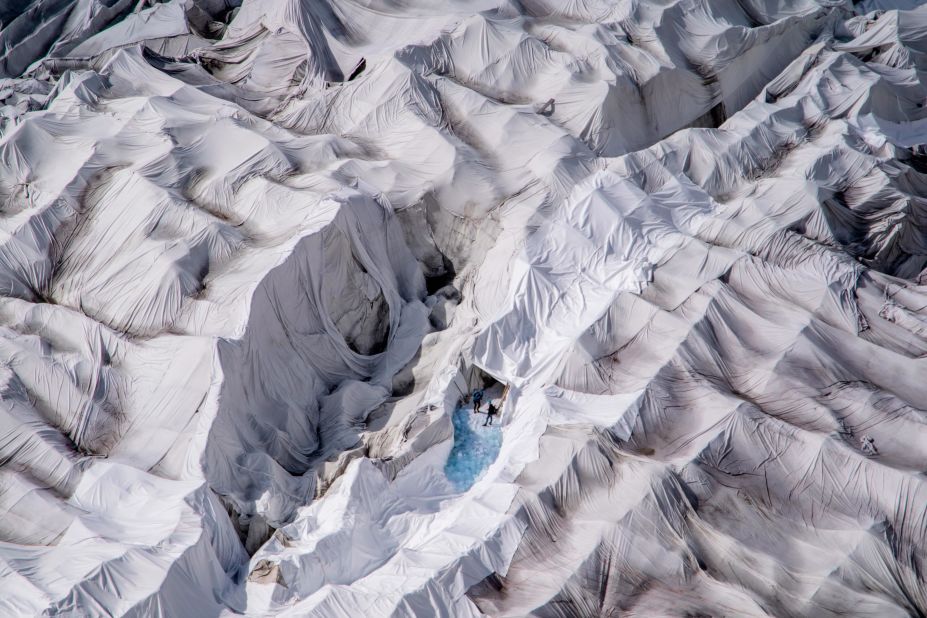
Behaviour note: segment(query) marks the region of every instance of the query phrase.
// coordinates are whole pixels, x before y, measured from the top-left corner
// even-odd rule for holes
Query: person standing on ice
[[[492,425],[493,416],[497,413],[497,409],[491,401],[488,407],[487,414],[487,418],[483,426]]]
[[[480,407],[483,396],[483,389],[475,389],[472,397],[473,403],[473,410],[475,413],[478,412]]]

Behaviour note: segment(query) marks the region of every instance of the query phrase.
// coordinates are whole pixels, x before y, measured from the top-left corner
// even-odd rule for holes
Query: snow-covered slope
[[[162,3],[89,0],[16,0],[0,10],[0,614],[14,616],[610,616],[905,616],[927,614],[927,445],[927,10],[909,2],[506,0],[171,0]],[[461,397],[484,383],[502,418],[485,430]]]

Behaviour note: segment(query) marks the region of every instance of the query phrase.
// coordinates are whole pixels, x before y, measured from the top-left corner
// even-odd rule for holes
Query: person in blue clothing
[[[474,412],[479,412],[479,411],[483,396],[483,389],[475,389],[472,396],[473,404],[473,408]]]

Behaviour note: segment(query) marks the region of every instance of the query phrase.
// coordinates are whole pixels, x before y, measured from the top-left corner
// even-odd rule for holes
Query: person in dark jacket
[[[493,416],[497,413],[498,409],[494,405],[492,402],[490,402],[488,408],[486,421],[485,421],[483,426],[492,425]]]

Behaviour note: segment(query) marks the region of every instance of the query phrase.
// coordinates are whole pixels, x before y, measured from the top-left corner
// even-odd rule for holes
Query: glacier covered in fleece
[[[6,616],[905,616],[927,614],[927,380],[927,9],[911,1],[645,0],[12,0],[0,8],[0,614]],[[502,416],[485,431],[462,397],[485,383]]]

